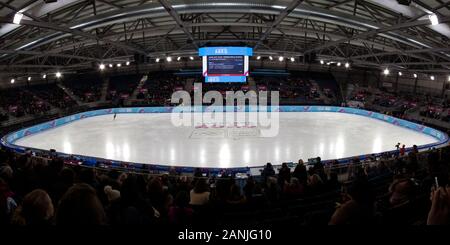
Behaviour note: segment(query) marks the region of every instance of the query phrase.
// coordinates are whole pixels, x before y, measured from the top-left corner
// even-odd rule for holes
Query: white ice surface
[[[258,137],[258,129],[196,129],[192,127],[175,127],[171,122],[171,115],[167,113],[143,114],[118,114],[116,121],[110,115],[91,117],[23,138],[15,142],[17,145],[42,149],[54,149],[61,152],[132,162],[179,166],[224,167],[261,166],[268,162],[276,164],[319,156],[323,159],[332,159],[393,150],[398,142],[407,146],[420,145],[437,142],[436,138],[378,120],[352,114],[325,112],[288,112],[280,114],[280,129],[277,136],[269,138]]]

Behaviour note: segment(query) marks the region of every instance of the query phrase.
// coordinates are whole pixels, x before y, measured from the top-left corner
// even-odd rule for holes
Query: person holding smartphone
[[[450,187],[433,187],[431,194],[431,208],[428,214],[427,221],[427,225],[450,225]]]
[[[374,202],[375,204],[375,195],[367,179],[368,178],[357,178],[348,189],[343,186],[342,193],[342,203],[337,203],[337,207],[329,222],[330,225],[351,224],[373,224],[375,215]]]

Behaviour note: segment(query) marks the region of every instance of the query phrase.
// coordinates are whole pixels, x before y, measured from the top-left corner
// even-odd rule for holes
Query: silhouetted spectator
[[[428,214],[427,223],[429,225],[449,225],[450,223],[450,187],[444,188],[445,187],[440,187],[432,191],[431,196],[431,202],[432,202],[430,210]]]
[[[256,184],[254,179],[253,176],[248,176],[245,186],[243,188],[244,194],[247,200],[248,200],[252,199],[254,192]]]
[[[323,192],[325,188],[325,185],[321,177],[317,174],[311,174],[313,175],[309,176],[307,190],[309,195],[315,195]]]
[[[302,185],[297,178],[293,177],[292,177],[289,183],[284,186],[283,192],[286,198],[291,199],[293,199],[298,198],[304,194],[304,190],[305,186]]]
[[[176,196],[174,201],[174,205],[173,206],[169,208],[168,216],[169,220],[169,223],[177,225],[187,225],[192,223],[193,213],[194,213],[193,209],[188,206],[189,204],[189,193],[185,191],[180,191]]]
[[[306,165],[302,162],[304,161],[300,159],[292,175],[294,177],[298,179],[299,183],[303,185],[304,186],[308,185],[307,184],[308,175]]]
[[[56,225],[101,225],[106,223],[106,219],[103,207],[100,202],[94,189],[90,186],[86,184],[77,184],[70,188],[64,195],[60,201],[57,209],[56,218]]]
[[[190,204],[193,205],[204,205],[208,203],[209,202],[210,194],[209,189],[205,180],[206,179],[197,179],[197,181],[194,188],[190,191]]]
[[[263,170],[262,169],[261,175],[263,179],[263,182],[266,183],[268,178],[274,176],[275,176],[275,171],[271,163],[267,163]]]
[[[319,157],[317,157],[315,162],[313,166],[313,170],[315,174],[319,175],[320,179],[321,177],[322,182],[326,182],[327,181],[327,177],[325,171],[323,163],[321,162],[321,158]]]
[[[355,180],[348,192],[348,197],[345,203],[339,206],[331,218],[329,224],[337,225],[340,224],[374,224],[375,220],[374,206],[375,196],[369,182],[365,178],[361,178]]]
[[[278,182],[280,185],[282,189],[284,185],[285,184],[290,182],[291,175],[291,171],[289,167],[288,168],[287,163],[282,163],[282,167],[279,169],[278,178]]]
[[[13,199],[14,193],[10,190],[7,182],[0,178],[0,224],[8,224],[17,206],[17,202]]]
[[[17,208],[15,217],[13,219],[13,224],[26,225],[51,225],[51,219],[54,214],[54,208],[51,200],[48,194],[44,190],[40,189],[36,189],[25,196],[22,202],[22,205]]]

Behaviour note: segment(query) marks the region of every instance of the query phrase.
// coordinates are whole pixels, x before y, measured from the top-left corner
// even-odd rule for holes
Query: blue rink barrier
[[[224,111],[231,112],[238,111],[245,112],[270,111],[283,112],[327,112],[344,113],[358,115],[373,118],[434,137],[439,142],[418,146],[419,150],[423,150],[447,145],[449,141],[449,136],[445,133],[435,129],[408,121],[379,113],[360,109],[343,107],[329,106],[277,106],[257,107],[259,106],[231,107],[194,106],[192,107],[140,107],[103,109],[84,112],[64,117],[19,130],[11,133],[5,136],[1,139],[1,145],[19,153],[23,153],[28,149],[39,152],[50,152],[42,149],[25,148],[14,144],[19,139],[86,118],[110,114],[137,113],[151,113],[194,112]],[[100,166],[106,168],[126,169],[128,170],[148,172],[163,172],[192,173],[196,167],[167,166],[162,164],[142,163],[131,163],[78,155],[69,155],[58,151],[56,155],[85,166]],[[208,172],[213,174],[222,173],[220,172],[255,174],[263,165],[259,167],[217,168],[203,168],[201,172]],[[341,163],[346,163],[355,158],[363,160],[370,156],[376,157],[387,153],[391,154],[396,152],[395,150],[386,152],[336,159]],[[325,164],[333,160],[323,160]],[[406,148],[407,152],[413,148]]]

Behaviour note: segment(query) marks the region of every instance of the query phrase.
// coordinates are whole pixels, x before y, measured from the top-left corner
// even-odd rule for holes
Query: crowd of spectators
[[[361,87],[354,85],[355,88],[347,95],[346,105],[353,107],[364,108],[375,111],[379,111],[383,113],[393,115],[397,117],[420,122],[425,121],[419,117],[422,117],[450,122],[450,103],[448,99],[430,95],[417,94],[404,92],[398,93],[391,92],[384,89]]]
[[[0,105],[6,115],[0,115],[0,120],[8,120],[9,116],[20,117],[27,115],[39,115],[50,110],[51,106],[65,110],[75,107],[77,104],[68,93],[72,93],[84,103],[95,102],[100,102],[105,79],[98,75],[92,74],[75,74],[64,77],[61,82],[63,86],[67,87],[68,91],[65,91],[54,83],[31,85],[3,90],[0,91]],[[140,75],[127,75],[113,76],[109,78],[109,85],[106,89],[106,101],[114,106],[126,105],[125,101],[130,101],[129,105],[140,106],[158,106],[171,105],[170,99],[173,92],[181,90],[188,90],[192,95],[196,89],[194,83],[202,83],[203,77],[186,77],[178,76],[168,73],[149,73],[148,78],[142,86],[138,87]],[[321,94],[329,98],[336,99],[335,91],[329,88],[324,88],[306,78],[294,77],[267,77],[261,78],[255,77],[257,91],[270,91],[275,90],[280,91],[280,103],[317,104],[324,104]],[[250,83],[203,83],[202,94],[212,90],[219,91],[225,98],[225,92],[241,90],[245,92],[251,90]],[[130,98],[136,91],[136,98]],[[186,88],[188,83],[193,85],[188,88]]]
[[[0,224],[39,225],[63,224],[79,225],[92,224],[161,224],[190,225],[198,223],[211,225],[238,222],[256,223],[315,224],[449,224],[450,189],[445,187],[448,183],[449,147],[424,153],[412,152],[407,155],[388,156],[363,162],[356,161],[341,169],[338,163],[324,165],[318,157],[311,166],[300,161],[294,168],[284,164],[278,169],[268,162],[260,176],[250,176],[240,180],[225,172],[220,175],[210,175],[197,168],[192,176],[163,174],[156,175],[90,168],[65,164],[63,160],[56,157],[44,156],[36,157],[29,152],[18,154],[4,150],[0,150]],[[339,180],[343,174],[349,176],[344,180]]]
[[[85,74],[81,75],[77,74],[78,75],[69,76],[63,79],[63,84],[67,87],[83,102],[92,102],[100,100],[101,96],[101,89],[103,81],[101,77],[97,75],[93,75]]]
[[[147,79],[138,93],[136,97],[137,101],[133,104],[140,105],[160,106],[163,105],[170,105],[170,99],[173,92],[181,90],[185,90],[185,80],[187,79],[168,74],[154,73],[149,74]]]
[[[280,91],[280,103],[287,104],[336,104],[338,100],[337,98],[336,91],[337,82],[333,79],[325,78],[321,77],[309,76],[298,74],[293,74],[289,76],[256,76],[254,77],[258,90],[263,91]]]
[[[121,76],[116,76],[110,77],[108,91],[106,96],[106,100],[110,100],[113,101],[117,100],[126,99],[130,97],[135,89],[140,80],[142,76],[138,75],[119,75]]]
[[[27,114],[30,115],[36,115],[44,113],[50,110],[50,105],[41,99],[37,98],[37,96],[30,92],[25,89],[13,88],[12,89],[0,90],[0,106],[7,112],[11,115],[15,117],[21,117]]]
[[[188,225],[197,223],[208,224],[226,224],[235,222],[311,224],[449,224],[450,200],[444,198],[450,196],[450,189],[445,187],[449,180],[448,171],[449,147],[422,153],[416,151],[406,154],[404,148],[400,148],[395,156],[372,157],[366,162],[355,161],[343,167],[337,162],[325,166],[319,157],[311,164],[300,161],[294,167],[283,164],[278,168],[269,163],[262,170],[260,175],[238,178],[226,172],[214,176],[197,168],[192,176],[175,174],[152,174],[67,164],[65,160],[52,156],[33,156],[30,151],[23,154],[13,153],[5,149],[0,149],[0,224],[31,224],[163,224]],[[41,85],[34,88],[0,90],[0,104],[4,111],[15,116],[44,112],[49,109],[48,103],[61,108],[71,105],[72,101],[55,85]],[[317,99],[321,93],[334,97],[333,91],[315,87],[310,79],[299,78],[256,79],[257,90],[279,90],[283,99]],[[186,88],[185,80],[168,74],[149,78],[137,95],[137,99],[148,105],[166,105],[172,92]],[[129,97],[135,89],[139,79],[135,77],[124,77],[111,81],[109,89],[110,99],[125,96]],[[85,102],[99,100],[101,83],[68,83],[73,91]],[[214,90],[223,92],[231,90],[249,90],[249,84],[225,84],[204,84],[203,92]],[[395,104],[408,108],[417,102],[416,97],[394,97]],[[361,102],[366,102],[375,95],[369,91],[360,91],[351,98]],[[448,107],[448,102],[443,102],[442,107]],[[5,112],[0,119],[9,117]]]
[[[38,85],[30,86],[28,89],[29,91],[45,101],[56,107],[66,109],[66,108],[70,108],[76,105],[76,102],[67,95],[65,91],[64,91],[59,87],[55,84],[40,84],[42,85]]]
[[[263,90],[272,91],[280,91],[280,100],[301,101],[313,100],[320,97],[317,91],[308,80],[300,79],[302,78],[278,77],[255,77],[256,85]]]
[[[430,102],[423,106],[420,111],[420,115],[424,117],[440,120],[444,121],[445,122],[450,122],[450,100],[448,99],[444,99],[441,101],[436,101]]]

